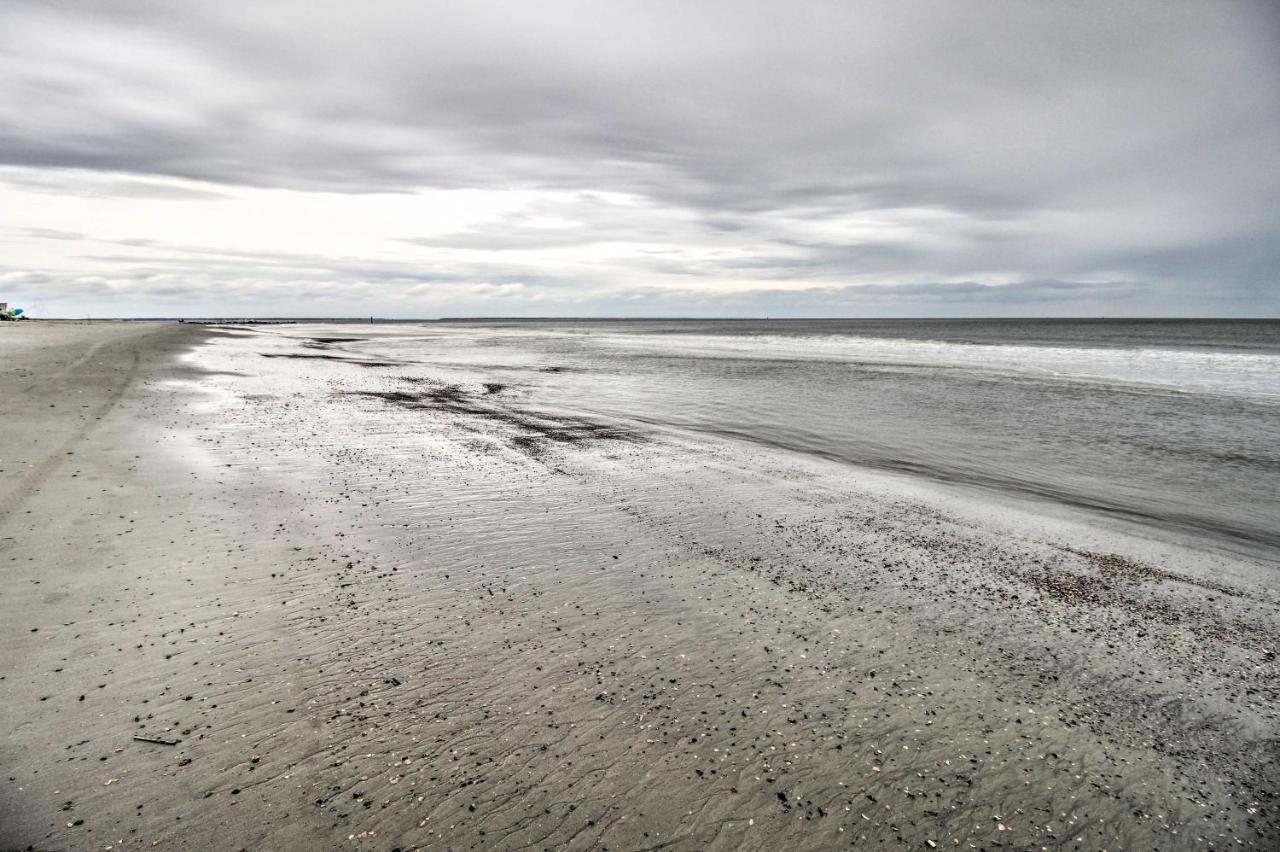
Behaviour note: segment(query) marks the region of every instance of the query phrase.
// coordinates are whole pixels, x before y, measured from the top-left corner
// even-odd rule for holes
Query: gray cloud
[[[85,235],[79,232],[48,228],[32,227],[16,228],[16,232],[26,237],[38,239],[71,241],[83,239]]]
[[[958,302],[977,311],[1275,313],[1280,237],[1280,12],[1274,3],[1174,4],[1159,2],[1044,4],[679,3],[367,4],[367,8],[296,2],[241,4],[128,1],[108,4],[7,3],[0,13],[0,163],[15,170],[3,179],[39,191],[215,203],[243,186],[353,194],[472,188],[556,191],[558,198],[447,233],[415,233],[411,221],[385,237],[408,248],[464,253],[423,261],[236,252],[238,247],[156,246],[145,233],[119,242],[144,254],[78,254],[108,277],[144,270],[189,274],[212,292],[181,295],[216,301],[222,291],[270,308],[282,283],[346,281],[411,314],[437,305],[402,295],[423,282],[525,287],[523,297],[589,311],[642,303],[649,312],[712,308],[837,313],[893,303],[902,312],[947,310]],[[581,268],[555,273],[518,254],[580,249],[633,242],[637,251],[593,275]],[[645,275],[679,277],[679,285],[646,289]],[[600,192],[636,198],[633,207],[600,200]],[[699,282],[738,281],[734,295]]]

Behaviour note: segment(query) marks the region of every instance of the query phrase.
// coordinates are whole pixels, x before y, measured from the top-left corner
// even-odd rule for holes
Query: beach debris
[[[172,746],[179,744],[181,740],[171,740],[154,737],[150,737],[141,735],[134,735],[133,740],[140,742],[163,745]]]

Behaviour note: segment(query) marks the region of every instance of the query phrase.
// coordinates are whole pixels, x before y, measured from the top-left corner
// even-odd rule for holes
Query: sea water
[[[448,364],[481,366],[531,388],[530,402],[722,435],[867,466],[1075,506],[1271,557],[1280,556],[1280,321],[1112,320],[478,321],[380,327],[376,349]]]

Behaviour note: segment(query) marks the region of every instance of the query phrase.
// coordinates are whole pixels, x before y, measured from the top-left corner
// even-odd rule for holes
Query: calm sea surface
[[[532,401],[737,437],[857,464],[1052,500],[1212,539],[1220,545],[1275,557],[1280,554],[1280,321],[791,321],[578,321],[464,322],[378,328],[377,348],[464,366],[509,370],[512,382],[535,382]]]

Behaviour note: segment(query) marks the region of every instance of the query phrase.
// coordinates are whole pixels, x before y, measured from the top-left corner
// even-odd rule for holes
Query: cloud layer
[[[1280,13],[1273,3],[711,3],[221,4],[170,1],[99,4],[6,3],[0,13],[0,296],[46,314],[521,315],[856,315],[1280,315]]]

